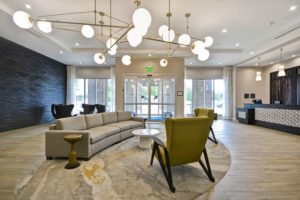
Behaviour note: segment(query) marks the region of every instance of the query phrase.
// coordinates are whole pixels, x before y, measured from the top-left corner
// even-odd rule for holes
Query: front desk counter
[[[268,128],[286,132],[294,134],[300,135],[300,105],[293,105],[271,104],[244,104],[244,108],[237,108],[237,115],[239,122],[247,124],[252,124]]]

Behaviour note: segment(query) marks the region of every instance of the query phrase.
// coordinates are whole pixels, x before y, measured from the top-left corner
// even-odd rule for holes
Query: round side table
[[[155,129],[137,129],[139,130],[134,130],[132,133],[132,134],[140,137],[139,147],[145,149],[150,148],[151,146],[153,136],[154,137],[160,133],[160,131]]]
[[[82,135],[66,135],[65,137],[64,135],[64,140],[71,144],[71,150],[69,154],[69,161],[67,165],[66,164],[65,169],[73,169],[81,165],[79,164],[81,163],[77,162],[77,153],[75,149],[75,143],[81,139],[82,137]]]

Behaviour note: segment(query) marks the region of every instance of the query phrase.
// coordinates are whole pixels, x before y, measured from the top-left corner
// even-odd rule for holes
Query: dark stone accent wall
[[[47,57],[10,41],[0,37],[0,132],[13,129],[49,122],[55,120],[52,116],[50,107],[52,103],[65,103],[66,89],[66,67],[65,65]]]

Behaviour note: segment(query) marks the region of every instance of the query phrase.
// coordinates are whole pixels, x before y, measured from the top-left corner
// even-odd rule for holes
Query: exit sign
[[[147,66],[146,68],[146,72],[149,73],[153,72],[153,66]]]

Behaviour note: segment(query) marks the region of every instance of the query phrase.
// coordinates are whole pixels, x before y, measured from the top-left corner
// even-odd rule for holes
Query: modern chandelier
[[[96,38],[101,44],[102,50],[94,55],[94,61],[98,64],[103,64],[105,61],[105,56],[108,54],[112,56],[116,55],[119,43],[128,43],[133,48],[139,46],[143,40],[149,40],[168,44],[168,54],[160,60],[160,65],[165,68],[168,64],[168,60],[179,47],[184,48],[190,48],[192,54],[196,54],[200,61],[204,61],[209,58],[210,54],[207,48],[213,45],[213,37],[207,36],[203,39],[191,36],[189,32],[189,19],[192,15],[188,12],[185,16],[187,21],[186,32],[184,33],[175,33],[171,26],[171,2],[169,1],[169,9],[166,15],[168,18],[168,25],[159,26],[158,35],[150,36],[147,35],[149,27],[151,26],[152,18],[151,13],[145,8],[140,7],[142,3],[138,0],[134,1],[137,7],[132,16],[132,22],[128,23],[121,19],[113,17],[112,12],[112,0],[110,0],[110,9],[108,14],[102,11],[97,11],[97,0],[94,0],[94,10],[90,11],[80,12],[64,13],[39,16],[35,20],[27,13],[23,11],[18,11],[13,14],[13,22],[19,27],[23,29],[31,29],[34,23],[36,23],[39,30],[44,33],[49,34],[53,31],[53,27],[65,31],[71,31],[80,32],[86,38]],[[86,23],[70,21],[65,21],[54,19],[57,17],[74,15],[87,14],[89,13],[94,15],[94,23]],[[132,60],[130,55],[123,55],[121,60],[124,65],[130,65]],[[80,30],[73,30],[68,27],[68,25],[73,25],[80,26]],[[104,23],[104,17],[109,17],[109,24]],[[104,34],[102,29],[109,29],[109,34]],[[112,21],[122,23],[122,25],[113,24]],[[120,37],[116,37],[117,33],[123,31]],[[177,42],[173,40],[179,35]]]
[[[278,68],[279,71],[278,72],[277,76],[280,77],[286,76],[286,71],[285,73],[284,65],[282,60],[283,48],[281,48],[280,51],[280,64]]]

